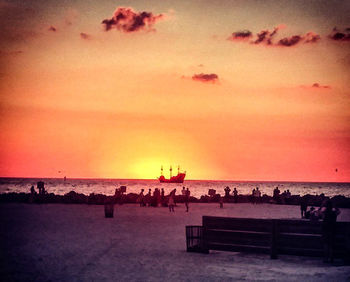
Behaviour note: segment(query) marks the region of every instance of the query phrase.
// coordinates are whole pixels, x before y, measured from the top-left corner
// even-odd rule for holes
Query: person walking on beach
[[[174,212],[175,201],[175,197],[176,189],[174,189],[174,190],[170,192],[168,202],[169,212]]]
[[[336,228],[336,221],[337,217],[340,213],[339,209],[337,208],[333,208],[332,201],[328,200],[325,207],[321,208],[322,216],[323,220],[322,225],[322,235],[324,246],[324,262],[333,262],[334,256],[334,247]]]

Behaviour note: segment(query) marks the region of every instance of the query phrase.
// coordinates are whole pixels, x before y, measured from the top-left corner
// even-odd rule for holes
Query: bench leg
[[[276,259],[278,258],[277,253],[277,242],[278,230],[277,223],[274,219],[272,223],[271,237],[270,254],[270,258],[272,259]]]

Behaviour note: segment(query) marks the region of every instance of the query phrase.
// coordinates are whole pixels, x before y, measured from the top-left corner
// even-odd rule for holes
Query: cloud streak
[[[319,83],[316,82],[311,85],[302,85],[299,87],[306,89],[329,89],[333,88],[329,85],[322,85]]]
[[[113,14],[112,18],[103,20],[102,23],[106,32],[114,28],[120,31],[127,33],[135,32],[143,30],[150,31],[154,31],[153,26],[157,21],[161,20],[164,16],[163,14],[155,15],[151,12],[145,12],[147,11],[139,12],[135,12],[132,8],[124,7],[118,7]]]
[[[237,40],[247,40],[252,37],[252,32],[248,30],[242,30],[244,31],[239,31],[232,33],[232,35],[227,39],[230,40],[234,41]]]
[[[219,78],[217,74],[213,73],[209,74],[202,73],[198,74],[194,74],[192,77],[192,80],[207,83],[217,83]]]

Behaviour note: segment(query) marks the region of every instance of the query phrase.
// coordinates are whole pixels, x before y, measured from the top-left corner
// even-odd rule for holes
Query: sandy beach
[[[179,204],[175,209],[175,213],[169,213],[167,208],[140,207],[135,204],[116,206],[113,219],[105,219],[103,206],[94,205],[34,204],[0,204],[1,242],[1,281],[212,281],[254,280],[271,281],[345,281],[350,279],[350,266],[343,266],[341,262],[337,262],[333,265],[324,264],[320,258],[289,256],[281,256],[276,260],[270,260],[269,256],[265,255],[211,251],[209,255],[186,252],[185,225],[201,225],[202,215],[212,215],[236,217],[269,218],[299,218],[299,206],[288,206],[265,204],[258,205],[246,204],[226,204],[222,210],[215,204],[191,204],[189,213],[186,214],[184,204]],[[350,209],[341,209],[338,221],[350,221]]]

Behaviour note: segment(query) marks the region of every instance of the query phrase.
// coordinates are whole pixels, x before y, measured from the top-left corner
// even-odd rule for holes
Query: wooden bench
[[[264,219],[238,218],[217,217],[209,216],[203,216],[202,226],[186,226],[186,230],[187,252],[196,252],[209,253],[209,250],[262,253],[269,254],[272,259],[276,259],[279,254],[322,257],[324,254],[324,248],[322,240],[322,222],[313,222],[304,220]],[[336,235],[334,253],[335,258],[343,258],[348,264],[350,260],[350,222],[336,222]]]

